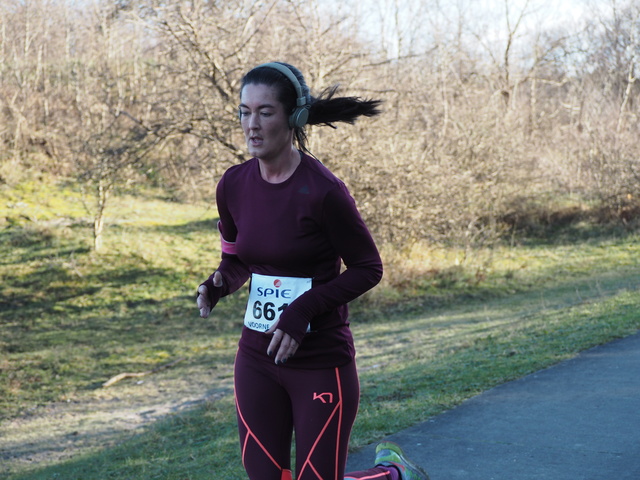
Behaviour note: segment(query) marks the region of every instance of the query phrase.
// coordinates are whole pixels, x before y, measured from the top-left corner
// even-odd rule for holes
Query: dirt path
[[[94,390],[67,402],[61,402],[35,407],[23,415],[0,424],[0,477],[23,469],[25,465],[34,464],[41,466],[62,461],[92,450],[107,448],[127,438],[135,431],[163,417],[230,394],[232,390],[231,367],[209,371],[199,371],[195,369],[177,375],[175,371],[161,372],[138,379],[126,379],[110,387]]]

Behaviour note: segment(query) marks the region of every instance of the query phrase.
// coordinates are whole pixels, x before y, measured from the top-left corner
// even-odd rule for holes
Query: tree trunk
[[[106,204],[109,194],[110,188],[101,181],[99,181],[97,188],[97,194],[98,203],[94,219],[94,252],[99,253],[102,251],[103,243],[104,211],[105,213]]]

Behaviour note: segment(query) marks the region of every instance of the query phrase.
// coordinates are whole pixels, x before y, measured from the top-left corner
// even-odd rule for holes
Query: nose
[[[247,121],[247,125],[250,130],[254,130],[259,128],[260,124],[259,119],[259,114],[257,113],[249,113],[248,116]]]

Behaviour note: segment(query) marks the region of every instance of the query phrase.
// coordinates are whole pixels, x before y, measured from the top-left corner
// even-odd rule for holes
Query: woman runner
[[[212,275],[198,288],[197,305],[205,319],[221,297],[233,293],[251,279],[248,303],[234,369],[235,396],[243,466],[251,480],[292,480],[290,451],[295,431],[297,480],[381,479],[390,480],[428,480],[426,472],[407,459],[398,445],[386,441],[377,446],[374,468],[344,475],[349,437],[359,404],[359,387],[352,334],[349,327],[347,303],[374,287],[382,278],[382,265],[378,250],[345,185],[307,151],[305,125],[331,125],[336,122],[353,123],[358,117],[379,115],[380,101],[336,96],[336,86],[313,98],[299,69],[284,63],[265,63],[245,74],[241,86],[239,116],[251,160],[228,169],[217,185],[216,195],[222,250],[221,262]]]

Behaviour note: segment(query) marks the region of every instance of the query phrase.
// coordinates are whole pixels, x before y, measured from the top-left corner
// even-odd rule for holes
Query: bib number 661
[[[263,318],[268,321],[272,321],[276,319],[288,305],[287,303],[283,304],[277,308],[275,304],[271,302],[265,302],[264,305],[259,300],[254,302],[252,311],[254,319],[258,320]]]

